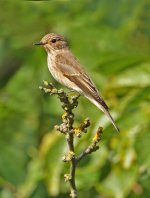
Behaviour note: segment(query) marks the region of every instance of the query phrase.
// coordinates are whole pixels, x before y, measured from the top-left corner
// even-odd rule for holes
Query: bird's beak
[[[37,42],[33,44],[35,45],[45,45],[47,43],[44,43],[40,41],[41,42]]]

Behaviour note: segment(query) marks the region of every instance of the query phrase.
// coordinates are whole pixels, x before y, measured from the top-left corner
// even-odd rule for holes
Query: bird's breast
[[[48,68],[50,72],[54,78],[54,79],[63,84],[65,83],[63,83],[64,77],[62,73],[61,71],[60,73],[59,67],[56,62],[55,59],[55,55],[54,54],[52,55],[48,55],[47,61],[48,63]]]

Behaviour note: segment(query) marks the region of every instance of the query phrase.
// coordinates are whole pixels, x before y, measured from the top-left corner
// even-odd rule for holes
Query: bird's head
[[[68,49],[68,44],[66,40],[65,40],[63,36],[53,33],[49,33],[51,34],[46,34],[41,40],[40,42],[34,43],[34,45],[40,45],[44,47],[46,51],[51,53],[53,51],[57,50]]]

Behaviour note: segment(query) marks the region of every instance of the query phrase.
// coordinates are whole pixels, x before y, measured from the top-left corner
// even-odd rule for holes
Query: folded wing
[[[109,108],[108,107],[101,96],[100,95],[95,85],[85,71],[84,71],[79,62],[73,55],[69,50],[64,52],[63,52],[56,55],[55,60],[57,65],[57,69],[60,70],[61,73],[63,73],[63,76],[75,84],[74,89],[85,96],[86,97],[100,109],[107,115],[118,132],[119,130],[114,121],[112,117],[109,112]]]

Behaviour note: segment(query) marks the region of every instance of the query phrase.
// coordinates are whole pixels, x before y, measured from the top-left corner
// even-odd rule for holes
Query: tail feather
[[[94,104],[102,111],[106,114],[109,119],[117,131],[120,132],[120,130],[116,124],[114,120],[109,112],[109,110],[106,104],[104,103],[106,106],[102,106],[104,105],[100,104],[100,102],[97,102],[95,99],[88,97],[89,100]]]
[[[108,110],[104,110],[103,112],[107,115],[113,125],[118,132],[120,132],[120,130],[116,124],[114,120]]]

